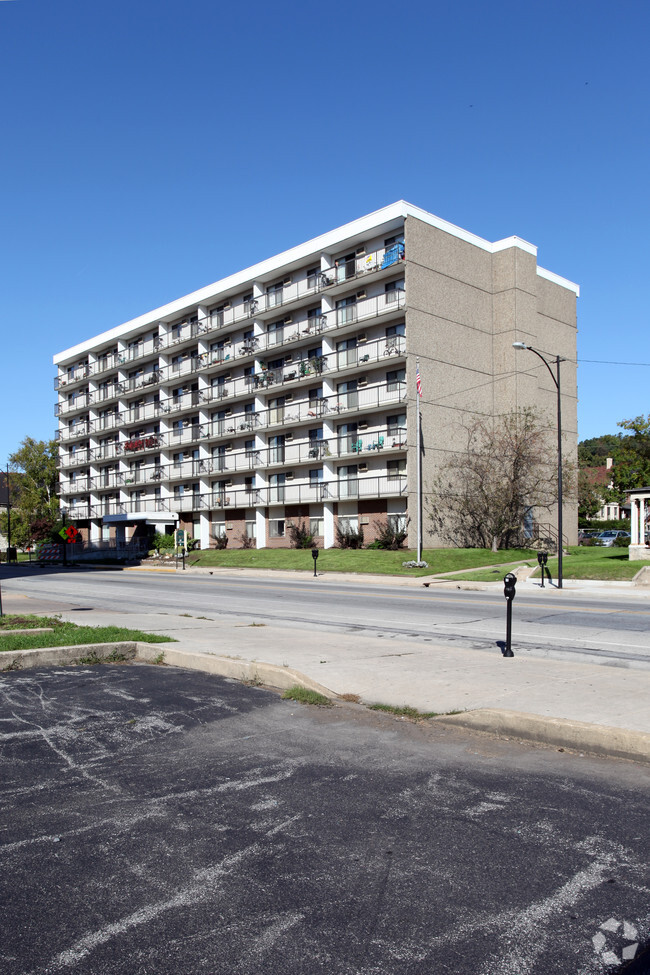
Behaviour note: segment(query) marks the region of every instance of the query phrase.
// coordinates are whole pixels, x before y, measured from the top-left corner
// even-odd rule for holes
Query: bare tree
[[[431,526],[442,538],[459,547],[506,548],[522,543],[524,523],[531,508],[549,510],[557,500],[557,457],[548,430],[544,428],[533,411],[525,409],[502,416],[494,421],[490,419],[478,420],[466,429],[466,448],[453,455],[443,466],[427,497],[427,505]]]

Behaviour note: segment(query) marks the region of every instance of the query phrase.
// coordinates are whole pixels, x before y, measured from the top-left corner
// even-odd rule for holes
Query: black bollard
[[[507,603],[506,630],[506,644],[503,653],[503,657],[513,657],[514,655],[511,646],[512,602],[515,596],[516,576],[512,573],[508,573],[504,578],[504,593]]]
[[[314,578],[318,577],[317,576],[317,561],[319,554],[318,549],[312,549],[312,554],[314,570]]]

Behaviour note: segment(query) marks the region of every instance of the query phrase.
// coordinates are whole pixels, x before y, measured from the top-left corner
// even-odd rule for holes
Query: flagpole
[[[416,358],[416,451],[417,465],[416,469],[417,493],[417,499],[416,503],[417,511],[417,562],[422,561],[422,508],[421,485],[421,435],[420,412],[420,400],[421,396],[419,370],[419,358]]]

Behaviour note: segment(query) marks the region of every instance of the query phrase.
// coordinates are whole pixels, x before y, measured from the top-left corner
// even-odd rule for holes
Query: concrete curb
[[[329,697],[337,697],[334,692],[296,670],[286,667],[234,657],[222,657],[206,652],[184,650],[169,644],[158,644],[138,643],[135,660],[143,662],[150,662],[160,655],[161,647],[164,657],[163,664],[201,671],[235,679],[250,684],[262,684],[283,690],[298,684],[306,689],[315,691]]]
[[[206,652],[184,650],[170,643],[151,643],[132,641],[66,646],[28,650],[5,651],[0,654],[0,673],[41,667],[80,665],[83,657],[92,656],[103,662],[114,662],[115,656],[134,662],[159,663],[195,670],[235,679],[250,684],[263,684],[282,690],[298,684],[307,689],[335,698],[336,694],[328,688],[291,668],[233,657],[222,657]]]
[[[512,711],[493,709],[482,709],[454,715],[441,716],[434,721],[443,723],[498,735],[528,740],[590,754],[595,756],[625,759],[650,765],[650,734],[588,723]]]
[[[153,664],[161,664],[213,674],[254,685],[265,685],[281,690],[297,685],[335,699],[339,698],[337,693],[292,668],[234,657],[225,657],[205,652],[184,650],[174,644],[126,641],[115,643],[91,644],[18,651],[5,651],[0,654],[0,673],[49,666],[80,666],[82,657],[91,655],[103,662],[110,662],[113,655],[125,660]],[[650,734],[571,720],[498,709],[481,709],[453,715],[440,715],[434,722],[486,733],[526,740],[585,753],[593,756],[623,759],[650,765]]]

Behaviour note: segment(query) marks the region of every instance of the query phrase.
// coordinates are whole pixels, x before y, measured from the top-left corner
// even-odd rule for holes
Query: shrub
[[[242,549],[250,549],[254,548],[256,543],[254,538],[248,534],[244,531],[239,535],[239,539],[240,545]]]
[[[223,533],[215,536],[215,547],[219,550],[223,550],[227,548],[229,539],[227,534]]]
[[[359,549],[363,547],[364,541],[364,532],[361,526],[357,529],[344,528],[337,521],[336,529],[337,543],[339,548]]]
[[[313,536],[306,527],[304,520],[299,523],[291,524],[288,528],[288,532],[292,548],[299,549],[310,549],[316,547]]]
[[[153,547],[159,552],[161,551],[172,550],[174,546],[174,537],[172,534],[156,533],[152,540]]]
[[[401,548],[408,535],[407,525],[402,529],[398,528],[395,524],[388,520],[384,522],[378,521],[374,521],[374,526],[377,537],[373,547],[381,549],[396,551]]]
[[[631,542],[631,538],[627,537],[619,537],[614,540],[613,545],[615,547],[629,547]]]

